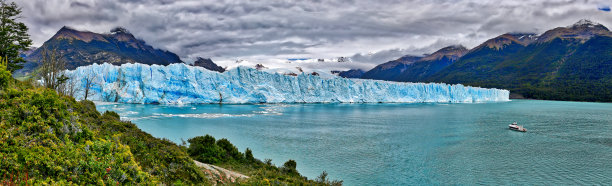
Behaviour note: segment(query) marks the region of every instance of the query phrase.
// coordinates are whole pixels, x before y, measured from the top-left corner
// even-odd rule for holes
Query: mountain
[[[136,63],[166,65],[182,62],[178,56],[172,52],[156,49],[137,38],[125,29],[120,27],[112,29],[110,33],[100,34],[87,31],[80,31],[64,26],[51,38],[40,47],[26,57],[26,63],[24,68],[16,73],[19,74],[24,74],[32,71],[37,67],[42,55],[44,49],[57,49],[62,55],[67,64],[66,68],[71,69],[96,63],[109,63],[117,65],[128,63]]]
[[[394,81],[398,80],[398,76],[406,70],[410,64],[412,64],[420,60],[423,57],[417,56],[407,55],[398,59],[379,65],[368,71],[363,74],[362,79],[366,79],[389,80]]]
[[[424,78],[414,78],[402,79],[402,81],[414,81],[458,83],[474,86],[501,88],[511,90],[513,96],[540,99],[588,101],[612,101],[612,58],[612,34],[605,26],[586,20],[582,20],[575,24],[567,27],[560,27],[545,32],[539,36],[532,34],[505,34],[489,40],[471,50],[457,61],[436,73]]]
[[[338,76],[346,78],[361,78],[364,74],[365,72],[363,70],[359,69],[350,69],[352,70],[344,71],[339,73]]]
[[[440,82],[454,84],[459,83],[472,86],[507,89],[511,91],[511,97],[558,100],[595,101],[612,102],[612,33],[603,25],[587,20],[581,20],[573,25],[551,29],[539,35],[531,33],[507,33],[488,40],[469,51],[463,47],[446,47],[430,55],[409,58],[405,57],[382,64],[365,73],[361,78],[412,82]]]
[[[20,57],[23,57],[24,58],[33,53],[37,48],[38,47],[29,47],[31,48],[26,49],[28,50],[20,51]]]
[[[213,62],[210,58],[206,58],[198,57],[196,61],[194,62],[193,66],[197,66],[205,68],[212,71],[216,71],[222,73],[226,70]]]
[[[397,81],[420,81],[424,78],[429,76],[439,71],[457,60],[469,51],[468,49],[460,45],[455,45],[443,48],[431,54],[422,57],[414,56],[405,56],[396,60],[385,63],[377,66],[363,75],[362,78],[367,79],[373,79]]]
[[[563,40],[571,39],[579,41],[584,42],[596,36],[605,36],[612,37],[612,33],[604,26],[600,24],[593,22],[589,20],[583,19],[572,25],[567,27],[560,27],[547,31],[538,37],[538,42],[549,42],[554,39],[559,38]]]
[[[406,70],[398,76],[397,81],[406,81],[411,80],[422,81],[427,77],[438,72],[456,61],[468,52],[468,49],[463,46],[459,45],[457,46],[451,46],[443,48],[437,51],[430,55],[423,57],[419,61],[408,66]]]

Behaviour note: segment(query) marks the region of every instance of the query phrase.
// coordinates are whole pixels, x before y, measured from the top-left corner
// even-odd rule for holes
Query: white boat
[[[509,129],[512,130],[522,132],[526,132],[527,130],[521,126],[518,125],[517,122],[515,122],[509,125]]]

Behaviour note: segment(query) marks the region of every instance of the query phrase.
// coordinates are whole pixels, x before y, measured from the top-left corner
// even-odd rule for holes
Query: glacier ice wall
[[[189,66],[182,64],[174,64],[167,66],[136,64],[124,64],[120,66],[114,66],[110,64],[94,65],[80,67],[71,71],[66,71],[67,75],[75,80],[78,88],[75,94],[76,99],[83,99],[86,77],[95,80],[90,89],[89,100],[131,103],[149,103],[172,104],[204,103],[324,103],[345,102],[356,103],[379,102],[479,102],[509,101],[509,90],[479,88],[460,85],[452,85],[436,83],[410,83],[338,78],[325,78],[304,74],[292,76],[259,71],[251,68],[240,67],[221,73],[210,71],[200,67]]]

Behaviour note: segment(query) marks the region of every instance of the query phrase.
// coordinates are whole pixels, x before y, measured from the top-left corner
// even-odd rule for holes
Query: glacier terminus
[[[287,75],[262,71],[246,67],[240,67],[221,73],[183,64],[173,64],[166,66],[138,64],[125,64],[117,66],[106,63],[79,67],[74,70],[65,72],[76,84],[77,88],[74,97],[83,100],[87,78],[94,81],[90,87],[88,99],[96,101],[131,103],[164,104],[233,103],[382,103],[410,103],[433,102],[460,103],[509,101],[509,90],[493,89],[465,86],[460,84],[452,85],[441,83],[412,83],[357,79],[350,79],[338,77],[324,77],[302,73],[296,76]]]

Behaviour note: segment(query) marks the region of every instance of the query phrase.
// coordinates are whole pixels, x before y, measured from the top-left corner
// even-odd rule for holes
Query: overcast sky
[[[284,60],[288,58],[329,58],[341,56],[353,56],[355,62],[351,67],[366,68],[403,55],[430,53],[444,46],[459,44],[471,48],[495,36],[509,32],[532,32],[539,33],[555,27],[570,25],[584,18],[600,23],[610,28],[612,24],[611,0],[554,0],[549,1],[535,0],[518,1],[500,0],[339,0],[335,1],[315,0],[284,1],[268,0],[259,1],[197,0],[17,0],[18,4],[23,8],[23,20],[29,27],[35,46],[39,46],[65,25],[81,30],[97,32],[107,32],[115,26],[125,27],[137,37],[143,39],[153,46],[177,53],[184,61],[193,61],[197,56],[208,57],[222,64],[228,64],[239,59],[259,62],[263,61]]]

